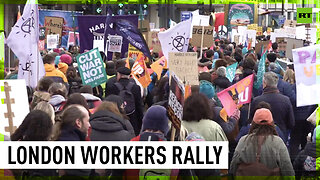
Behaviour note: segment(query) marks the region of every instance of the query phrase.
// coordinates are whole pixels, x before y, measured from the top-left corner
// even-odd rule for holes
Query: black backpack
[[[130,115],[134,113],[135,111],[135,100],[134,96],[131,91],[131,90],[135,84],[133,82],[129,82],[126,86],[125,88],[121,83],[117,82],[116,81],[115,85],[119,90],[120,91],[118,95],[123,98],[123,99],[126,104],[125,108],[126,114],[126,115]]]

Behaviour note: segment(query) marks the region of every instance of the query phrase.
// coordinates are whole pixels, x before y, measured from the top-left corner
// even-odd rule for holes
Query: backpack
[[[258,142],[258,149],[256,155],[256,161],[251,163],[240,163],[237,170],[236,171],[236,179],[248,179],[248,177],[258,179],[279,179],[280,175],[281,176],[280,172],[280,168],[277,168],[271,169],[266,166],[260,162],[261,153],[262,139],[264,137],[259,137],[257,138]]]
[[[134,113],[135,111],[135,99],[133,93],[132,94],[131,90],[135,84],[132,82],[130,82],[124,87],[121,83],[117,82],[116,81],[115,85],[119,90],[120,91],[118,95],[123,98],[124,101],[126,105],[124,109],[125,109],[126,115],[130,115]]]

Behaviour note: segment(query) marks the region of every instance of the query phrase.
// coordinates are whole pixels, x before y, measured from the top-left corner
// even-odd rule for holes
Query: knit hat
[[[201,80],[200,83],[200,88],[199,92],[205,95],[210,99],[212,99],[214,96],[215,90],[211,82],[205,80]]]
[[[145,114],[142,121],[142,128],[141,130],[142,132],[148,129],[156,131],[159,130],[163,132],[166,136],[169,130],[168,122],[167,111],[164,107],[158,105],[154,105],[149,108]]]
[[[315,142],[320,142],[320,125],[318,125],[314,130],[313,137],[312,138],[312,142],[317,143]]]
[[[68,65],[66,63],[62,63],[62,62],[58,64],[58,69],[65,74],[66,74],[66,73],[68,69]]]
[[[72,63],[72,57],[71,56],[67,54],[63,54],[63,56],[62,54],[60,58],[61,62],[68,64],[66,65],[71,65]]]
[[[60,56],[56,56],[55,59],[54,64],[55,62],[56,67],[60,62]]]
[[[190,133],[188,136],[187,136],[185,141],[205,141],[204,137],[195,132]]]
[[[266,124],[272,125],[273,120],[272,115],[272,114],[269,109],[263,108],[260,109],[256,110],[256,111],[253,118],[253,122],[257,123],[255,124],[261,124],[259,125]]]

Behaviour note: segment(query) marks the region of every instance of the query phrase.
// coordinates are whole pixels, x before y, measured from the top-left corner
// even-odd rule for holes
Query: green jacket
[[[198,122],[194,121],[182,121],[182,125],[186,128],[189,134],[193,132],[197,132],[199,135],[203,136],[206,141],[228,141],[228,140],[225,134],[220,125],[213,121],[214,120],[203,119]]]
[[[266,139],[261,148],[261,155],[260,162],[265,165],[269,168],[273,169],[279,167],[280,169],[281,176],[286,176],[286,179],[294,179],[295,173],[293,169],[287,148],[282,139],[279,136],[271,135],[266,137]],[[235,150],[230,167],[229,172],[230,174],[235,175],[239,164],[242,163],[253,163],[256,159],[257,141],[252,138],[255,135],[247,135],[241,138]]]

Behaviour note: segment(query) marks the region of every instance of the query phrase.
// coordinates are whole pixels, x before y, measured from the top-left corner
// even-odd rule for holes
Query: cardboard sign
[[[202,47],[201,46],[202,33],[203,27],[201,26],[193,26],[192,37],[191,42],[190,42],[192,46]],[[209,26],[206,26],[205,25],[203,35],[204,33],[203,40],[203,47],[211,47],[213,44],[213,36],[214,32],[213,27]]]
[[[98,48],[95,48],[95,49],[79,55],[76,57],[79,69],[79,72],[81,76],[82,81],[84,85],[90,85],[91,87],[95,87],[101,84],[106,82],[107,80],[106,70],[105,70],[103,61],[99,52]]]
[[[148,42],[147,40],[149,48],[153,50],[153,52],[156,52],[157,53],[161,51],[162,50],[161,48],[161,44],[158,38],[158,35],[159,31],[150,31],[152,32],[148,32]]]
[[[47,49],[54,49],[58,47],[59,43],[59,34],[55,34],[53,35],[47,35]]]
[[[256,43],[256,30],[247,30],[246,32],[248,40],[248,44],[251,40],[251,47],[255,47]]]
[[[28,97],[25,80],[19,80],[0,80],[0,97],[1,101],[0,106],[0,117],[1,121],[0,126],[0,133],[9,136],[13,134],[14,132],[19,126],[23,121],[25,117],[29,112],[29,106]]]
[[[293,57],[292,54],[292,50],[298,48],[303,47],[303,40],[302,40],[287,38],[286,41],[287,41],[286,46],[286,57],[290,59],[294,58]]]
[[[256,53],[260,53],[261,55],[262,51],[261,53],[262,46],[264,50],[267,49],[270,41],[261,41],[256,45],[255,50]]]
[[[291,38],[295,38],[296,36],[296,28],[294,27],[284,27],[286,35],[287,35],[287,37]]]
[[[122,45],[123,39],[123,37],[121,36],[113,35],[109,35],[108,40],[108,51],[111,52],[121,52]]]
[[[248,30],[258,30],[258,25],[256,24],[251,24],[247,26],[248,28]]]
[[[315,46],[301,47],[303,48],[293,49],[292,51],[295,73],[297,93],[297,107],[316,104],[320,104],[320,81],[319,83],[320,77],[320,63],[317,57],[320,50],[320,45],[313,45]]]
[[[179,79],[175,74],[175,73],[172,72],[170,73],[171,77],[170,90],[169,94],[168,109],[168,116],[171,121],[173,125],[176,129],[180,129],[181,127],[181,123],[183,116],[184,95],[185,90],[183,85]]]
[[[64,22],[64,18],[60,17],[56,17],[46,16],[45,19],[44,26],[46,29],[46,36],[48,35],[55,34],[59,34],[59,37],[62,37],[62,33]],[[61,40],[59,38],[59,45]]]
[[[198,72],[197,57],[197,53],[195,52],[188,52],[184,53],[176,52],[170,52],[169,55],[169,67],[170,73],[173,72],[187,85],[199,85]]]

